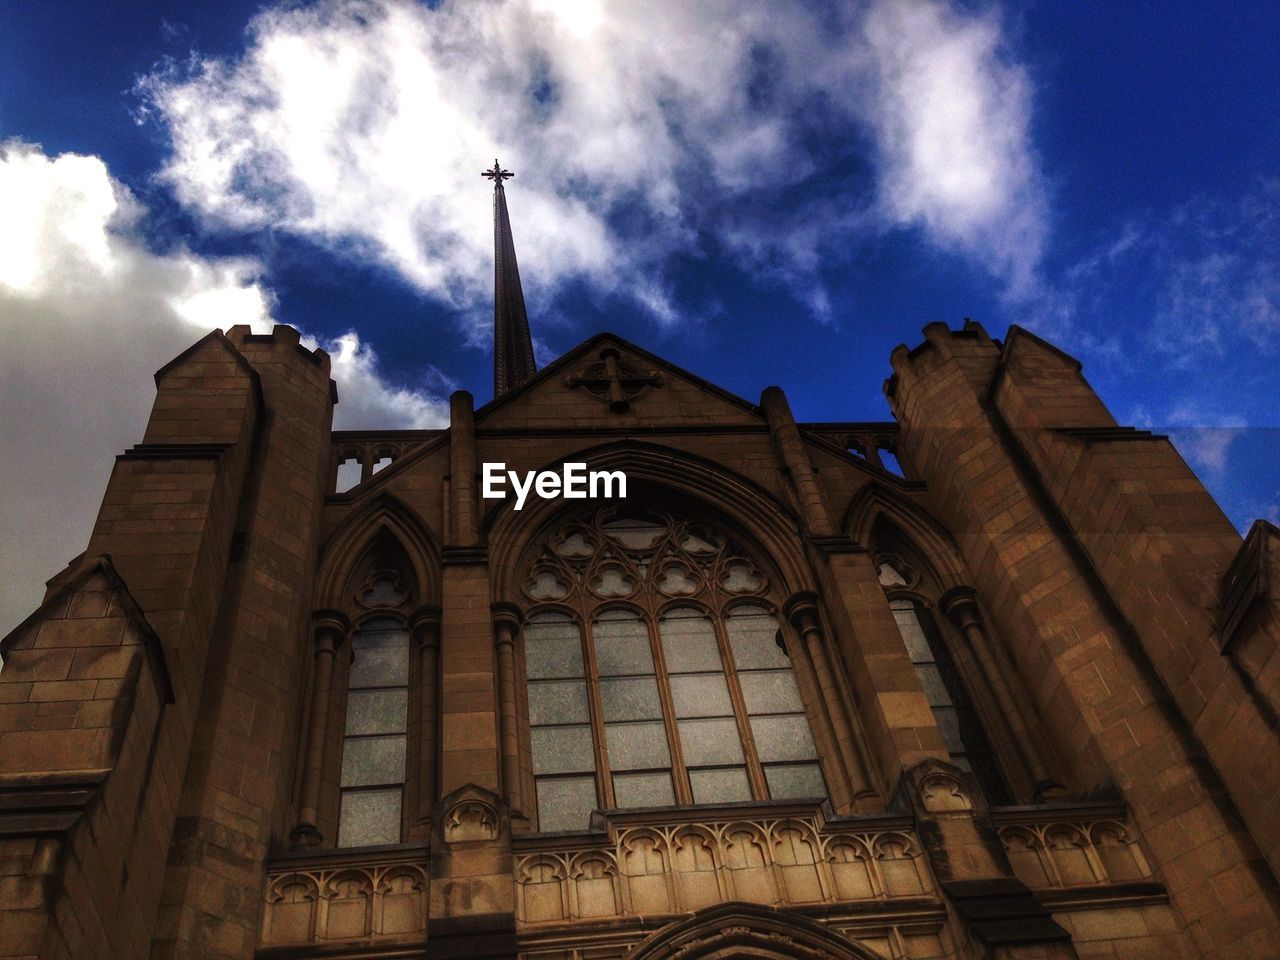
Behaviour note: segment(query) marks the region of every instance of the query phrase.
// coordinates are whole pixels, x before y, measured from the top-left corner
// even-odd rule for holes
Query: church
[[[86,551],[50,579],[44,601],[0,646],[0,958],[55,960],[448,960],[463,957],[533,960],[1280,958],[1280,530],[1260,520],[1243,540],[1165,437],[1117,424],[1069,354],[1016,326],[999,340],[977,323],[930,324],[885,365],[892,422],[797,422],[780,388],[741,398],[619,337],[602,332],[537,370],[500,166],[494,162],[494,400],[478,408],[466,390],[452,395],[447,429],[334,431],[329,358],[288,327],[213,331],[157,372],[155,403],[141,441],[118,455]]]

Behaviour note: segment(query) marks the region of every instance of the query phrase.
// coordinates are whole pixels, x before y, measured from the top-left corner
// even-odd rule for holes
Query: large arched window
[[[803,704],[780,635],[766,576],[721,532],[665,514],[627,515],[606,509],[560,527],[538,548],[525,590],[536,606],[523,630],[531,744],[539,826],[542,831],[585,829],[591,810],[826,796],[826,787]]]

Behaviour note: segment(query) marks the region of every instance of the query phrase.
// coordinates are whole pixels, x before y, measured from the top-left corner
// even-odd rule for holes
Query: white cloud
[[[1233,350],[1259,350],[1270,354],[1280,347],[1280,180],[1260,182],[1234,202],[1205,197],[1196,198],[1174,211],[1167,221],[1148,227],[1144,251],[1161,283],[1157,298],[1157,335],[1152,341],[1167,353],[1178,355],[1188,366],[1199,362],[1202,350],[1218,356]]]
[[[376,352],[352,330],[335,339],[320,342],[307,338],[308,347],[320,345],[330,354],[332,375],[339,385],[339,404],[335,411],[335,429],[405,429],[446,425],[449,418],[448,400],[423,390],[389,384],[380,376]],[[431,370],[432,380],[440,376]]]
[[[0,581],[6,585],[0,600],[0,635],[38,605],[42,583],[84,547],[116,453],[140,440],[154,392],[152,373],[211,328],[244,323],[269,330],[273,295],[259,280],[259,265],[247,259],[207,259],[181,248],[160,254],[149,251],[137,234],[142,207],[96,157],[67,154],[49,158],[37,147],[12,140],[0,150],[0,336],[0,545]],[[340,393],[338,425],[425,426],[441,422],[444,406],[426,394],[389,386],[378,377],[375,353],[352,332],[325,347],[332,352]]]
[[[230,229],[275,227],[387,263],[422,290],[467,310],[486,300],[489,281],[488,193],[477,173],[495,154],[519,175],[510,191],[524,278],[536,297],[569,278],[585,278],[600,292],[626,294],[649,308],[660,324],[677,321],[661,275],[664,257],[696,248],[704,231],[756,262],[812,273],[818,249],[849,245],[850,227],[919,226],[937,244],[971,257],[1020,292],[1033,285],[1045,231],[1045,203],[1029,141],[1030,89],[1025,71],[1008,60],[995,18],[954,11],[938,1],[907,4],[884,0],[852,8],[842,22],[800,4],[516,0],[424,6],[398,0],[326,1],[268,7],[253,22],[246,52],[236,60],[199,57],[158,72],[140,84],[148,111],[168,129],[174,148],[163,175],[181,201],[210,223]],[[849,155],[871,134],[880,193],[873,218],[853,217],[833,182],[829,209],[807,210],[803,223],[744,222],[733,211],[770,205],[781,190],[832,167],[818,139]],[[820,137],[804,136],[812,124],[827,124]]]
[[[965,15],[938,3],[888,2],[878,3],[862,25],[877,86],[868,104],[882,161],[882,200],[898,221],[921,223],[941,244],[958,247],[1009,281],[1011,294],[1027,295],[1038,286],[1037,268],[1046,238],[1046,200],[1030,142],[1031,88],[1026,71],[1003,55],[1000,25],[993,14]]]
[[[1167,417],[1170,439],[1192,466],[1197,467],[1213,477],[1219,477],[1227,470],[1229,454],[1234,443],[1246,430],[1246,421],[1236,414],[1218,415],[1210,406],[1194,401],[1183,401]]]

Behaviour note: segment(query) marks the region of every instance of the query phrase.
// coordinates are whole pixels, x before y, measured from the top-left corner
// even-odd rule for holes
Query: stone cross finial
[[[482,171],[482,176],[490,179],[494,181],[499,187],[504,180],[515,176],[509,170],[502,169],[496,157],[492,168],[488,170]]]

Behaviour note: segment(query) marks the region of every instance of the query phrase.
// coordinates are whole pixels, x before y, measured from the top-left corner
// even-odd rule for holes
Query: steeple
[[[494,201],[495,286],[494,303],[494,397],[499,397],[528,380],[537,372],[503,185],[504,180],[515,175],[501,168],[496,158],[493,167],[481,175],[494,181]]]

